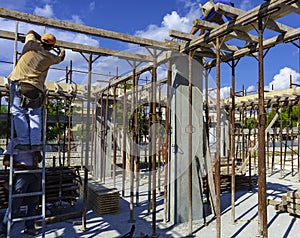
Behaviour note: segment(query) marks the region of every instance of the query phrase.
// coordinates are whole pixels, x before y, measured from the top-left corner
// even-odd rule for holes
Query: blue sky
[[[189,32],[191,28],[193,19],[200,17],[199,3],[203,3],[206,1],[174,0],[159,0],[145,1],[129,0],[125,1],[115,0],[104,1],[54,0],[13,0],[0,0],[0,7],[7,8],[30,13],[61,20],[69,21],[108,30],[159,40],[170,39],[167,32],[171,29],[185,32]],[[295,83],[300,83],[299,72],[300,62],[299,49],[290,43],[276,46],[269,51],[265,58],[265,84],[267,89],[273,84],[275,89],[280,89],[287,88],[289,84],[289,78],[291,74]],[[129,44],[68,32],[58,31],[54,29],[46,29],[56,35],[58,39],[82,43],[119,50],[136,51]],[[255,89],[258,78],[258,63],[256,59],[251,57],[244,57],[239,62],[236,69],[236,91],[242,90],[242,85],[247,89]],[[115,69],[111,68],[111,65],[115,65],[115,60],[101,57],[93,66],[94,71],[103,74],[114,74]],[[85,61],[78,53],[71,52],[67,52],[66,61],[57,67],[66,67],[72,58],[74,68],[82,70],[86,69],[87,65]],[[222,63],[221,68],[221,85],[224,91],[228,93],[231,82],[231,69],[226,63]],[[11,61],[13,56],[13,43],[4,40],[0,40],[0,45],[6,48],[1,47],[0,60],[4,60]],[[248,10],[264,2],[263,0],[235,0],[235,6],[244,10]],[[294,13],[289,16],[283,18],[278,21],[292,27],[299,27],[300,17]],[[15,22],[6,20],[0,18],[0,30],[4,30],[15,31]],[[42,27],[34,26],[26,24],[20,24],[19,29],[22,33],[26,33],[30,29],[34,29],[42,34],[45,29]],[[10,71],[12,66],[8,65],[0,64],[0,75],[7,75]],[[64,77],[56,73],[52,72],[52,77]],[[86,79],[82,79],[79,83],[85,83]],[[265,36],[269,37],[269,32],[265,32]],[[124,66],[124,71],[131,71]],[[214,69],[211,74],[214,78]]]

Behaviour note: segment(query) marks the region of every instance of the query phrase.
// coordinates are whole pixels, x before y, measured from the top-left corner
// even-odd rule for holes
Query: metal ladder
[[[10,156],[9,182],[8,212],[7,233],[7,237],[10,237],[11,230],[11,226],[13,222],[24,221],[34,219],[42,219],[42,237],[45,237],[45,219],[46,209],[45,186],[45,179],[46,175],[45,162],[45,156],[46,134],[47,111],[44,106],[41,111],[42,111],[42,126],[43,130],[42,131],[43,153],[42,168],[33,170],[15,170],[13,166],[13,155],[14,157],[13,148]],[[15,218],[12,218],[12,207],[13,199],[19,197],[29,197],[32,196],[42,196],[42,210],[41,214],[32,216]],[[13,175],[21,173],[40,173],[41,185],[41,191],[37,192],[26,193],[20,194],[13,194]],[[17,59],[17,54],[18,22],[16,22],[16,27],[15,50],[15,55],[16,53],[15,59]],[[14,129],[13,120],[11,120],[11,142],[14,138]],[[15,60],[14,65],[17,64]]]

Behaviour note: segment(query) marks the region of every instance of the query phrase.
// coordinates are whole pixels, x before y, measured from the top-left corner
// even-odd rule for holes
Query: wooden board
[[[298,190],[294,190],[292,191],[288,191],[287,193],[287,197],[290,198],[299,198],[300,200],[300,191]]]

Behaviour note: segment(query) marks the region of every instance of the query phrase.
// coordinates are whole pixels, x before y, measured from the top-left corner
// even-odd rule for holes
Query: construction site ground
[[[86,230],[82,232],[82,221],[81,217],[71,219],[49,224],[46,225],[45,234],[46,238],[63,237],[101,237],[105,238],[116,237],[120,237],[128,232],[134,223],[135,227],[134,237],[143,237],[147,235],[152,236],[152,215],[148,213],[148,208],[147,193],[148,183],[147,176],[141,176],[140,199],[139,206],[134,206],[134,215],[135,223],[129,222],[130,217],[129,200],[129,187],[127,187],[125,198],[120,197],[120,208],[118,213],[106,215],[99,215],[88,205],[87,216]],[[221,238],[234,237],[253,238],[258,236],[257,187],[253,187],[252,191],[244,190],[236,192],[236,206],[235,213],[236,222],[232,224],[231,201],[231,196],[230,192],[223,193],[221,197]],[[293,238],[299,237],[300,223],[300,218],[283,211],[276,210],[273,205],[268,205],[268,236],[272,238],[286,237]],[[292,176],[289,170],[285,170],[285,177],[281,178],[279,170],[275,169],[273,175],[267,177],[267,199],[281,201],[281,197],[286,194],[288,190],[295,190],[300,188],[298,174]],[[164,222],[163,198],[163,194],[157,194],[157,237],[186,237],[188,233],[188,224],[186,223],[174,226]],[[216,237],[216,222],[212,215],[206,218],[206,226],[203,220],[193,222],[194,237]],[[65,207],[56,207],[60,212],[65,214],[82,210],[82,201],[78,200],[73,208],[64,203]],[[23,223],[19,222],[13,225],[11,237],[30,237],[22,233]],[[117,188],[121,189],[121,175],[117,175]],[[106,178],[106,185],[112,187],[112,179]],[[41,238],[41,235],[36,236]]]

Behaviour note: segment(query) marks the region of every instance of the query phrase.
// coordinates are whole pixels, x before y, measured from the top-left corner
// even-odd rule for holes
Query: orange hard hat
[[[53,35],[49,33],[45,33],[41,38],[41,42],[49,45],[54,45],[56,42],[56,37]]]

